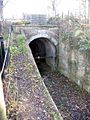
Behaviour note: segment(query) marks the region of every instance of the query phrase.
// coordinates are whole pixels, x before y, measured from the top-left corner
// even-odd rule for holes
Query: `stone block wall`
[[[81,87],[85,89],[89,92],[90,92],[90,56],[85,52],[81,52],[76,48],[71,46],[70,41],[71,40],[64,40],[63,42],[61,38],[59,38],[59,61],[58,70],[67,77],[71,80],[73,80],[75,82]],[[78,44],[74,42],[73,44],[75,47],[75,44]]]

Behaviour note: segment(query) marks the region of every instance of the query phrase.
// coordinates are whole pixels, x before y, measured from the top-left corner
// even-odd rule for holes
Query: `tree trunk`
[[[90,0],[88,0],[88,18],[90,24]]]

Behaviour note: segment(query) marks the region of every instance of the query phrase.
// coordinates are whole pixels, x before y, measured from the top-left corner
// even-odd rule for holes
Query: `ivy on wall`
[[[80,51],[83,51],[88,53],[89,56],[90,54],[90,35],[89,37],[90,33],[90,29],[89,29],[82,31],[83,30],[78,30],[75,32],[75,36],[79,41],[78,46]]]
[[[71,48],[75,48],[82,52],[87,52],[90,56],[90,30],[89,25],[83,24],[82,21],[81,21],[73,16],[65,16],[64,18],[64,15],[62,19],[62,17],[50,18],[48,23],[51,24],[59,25],[60,27],[59,26],[60,31],[59,29],[61,35],[59,36],[61,36],[61,40],[62,42],[69,41],[70,45]]]

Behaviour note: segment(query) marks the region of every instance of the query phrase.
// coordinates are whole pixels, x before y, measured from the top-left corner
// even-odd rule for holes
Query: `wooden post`
[[[6,113],[6,108],[4,99],[3,86],[1,75],[1,72],[0,75],[0,120],[7,120]],[[3,38],[3,29],[2,31],[3,27],[2,25],[3,23],[3,0],[0,0],[0,38]],[[0,44],[1,42],[0,46],[1,52],[2,54],[2,49],[4,41],[2,40],[4,39],[0,39]],[[0,61],[1,63],[1,59]],[[1,57],[2,57],[2,56],[1,55]]]

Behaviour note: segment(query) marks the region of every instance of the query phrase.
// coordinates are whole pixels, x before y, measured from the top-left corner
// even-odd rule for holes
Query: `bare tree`
[[[48,7],[52,12],[54,17],[56,17],[57,13],[57,0],[50,0],[50,5]]]
[[[52,8],[54,15],[55,17],[56,15],[56,0],[52,0]]]
[[[83,10],[84,10],[83,15],[84,13],[84,18],[87,19],[88,17],[88,23],[90,23],[90,0],[82,0]],[[88,9],[87,10],[87,8],[88,8]]]
[[[83,23],[87,23],[87,1],[89,0],[79,0],[79,17],[82,21]]]
[[[90,0],[88,0],[88,18],[90,24]]]

